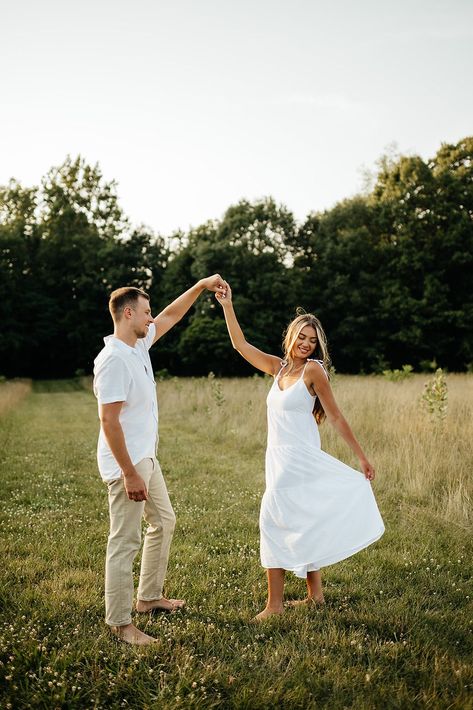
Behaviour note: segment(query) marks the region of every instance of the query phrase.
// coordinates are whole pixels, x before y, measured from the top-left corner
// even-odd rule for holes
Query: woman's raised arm
[[[223,307],[226,324],[233,347],[251,364],[258,369],[266,373],[275,376],[281,367],[281,358],[265,353],[247,342],[239,324],[233,307],[231,287],[226,283],[227,288],[226,295],[218,293],[215,294],[218,301]]]

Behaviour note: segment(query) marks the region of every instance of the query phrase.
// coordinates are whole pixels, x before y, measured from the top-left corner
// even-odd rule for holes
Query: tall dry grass
[[[455,525],[466,526],[471,522],[471,471],[473,460],[473,381],[472,375],[452,374],[447,376],[448,394],[448,411],[444,421],[432,419],[422,408],[420,400],[427,375],[416,375],[400,382],[391,382],[380,376],[336,376],[333,386],[338,404],[377,471],[375,490],[382,494],[394,496],[404,501],[405,513],[415,516],[416,503],[427,505],[433,514]],[[271,383],[270,378],[256,377],[245,379],[174,379],[157,384],[162,415],[180,413],[179,419],[182,427],[197,429],[203,439],[211,438],[217,443],[223,444],[228,438],[235,439],[246,449],[264,448],[266,433],[266,396]],[[326,422],[320,427],[323,449],[356,467],[356,459],[336,431]]]
[[[119,646],[103,624],[103,566],[108,531],[107,494],[96,468],[97,406],[88,381],[35,382],[31,395],[0,420],[0,450],[2,562],[0,573],[0,608],[7,611],[0,625],[0,706],[8,708],[55,708],[108,710],[122,707],[198,710],[258,708],[359,708],[365,710],[427,708],[460,710],[471,707],[472,670],[471,661],[471,543],[462,526],[466,524],[466,478],[471,450],[471,376],[449,376],[450,405],[444,425],[427,420],[418,402],[426,378],[419,376],[395,384],[376,377],[337,377],[334,383],[337,400],[378,471],[374,487],[387,530],[382,539],[368,549],[323,571],[327,606],[292,609],[262,627],[247,623],[264,605],[266,585],[258,556],[258,513],[264,482],[265,398],[272,381],[259,378],[240,380],[185,379],[158,383],[161,438],[159,456],[177,518],[165,593],[187,599],[187,611],[165,617],[134,616],[137,625],[157,638],[157,643],[144,650]],[[324,448],[347,462],[352,460],[348,447],[326,424],[321,429]],[[287,575],[287,599],[304,594],[302,581]]]
[[[0,416],[4,415],[10,410],[16,406],[28,395],[31,390],[32,385],[30,380],[13,380],[0,383]]]

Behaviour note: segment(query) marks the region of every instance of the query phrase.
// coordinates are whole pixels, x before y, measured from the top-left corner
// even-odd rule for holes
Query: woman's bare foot
[[[261,622],[274,615],[280,615],[284,613],[284,609],[281,605],[281,607],[277,609],[273,609],[266,607],[263,611],[258,614],[251,620],[253,623],[257,623]]]
[[[185,605],[185,600],[175,599],[169,599],[162,597],[157,600],[137,600],[136,607],[136,611],[139,613],[145,613],[154,611],[173,612],[183,608]]]
[[[158,639],[150,636],[141,631],[132,624],[129,624],[124,626],[112,626],[110,627],[113,634],[120,640],[127,643],[135,645],[147,645],[158,642]]]
[[[308,597],[304,599],[300,600],[290,600],[285,602],[285,606],[290,607],[296,607],[306,605],[324,605],[325,601],[323,596],[319,596],[317,597]]]

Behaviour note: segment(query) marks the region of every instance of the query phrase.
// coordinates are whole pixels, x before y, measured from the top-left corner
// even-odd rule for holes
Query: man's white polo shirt
[[[99,405],[115,402],[123,402],[119,417],[120,424],[123,429],[127,450],[134,465],[144,458],[155,457],[158,435],[158,411],[156,389],[149,353],[155,334],[155,326],[153,322],[149,327],[146,337],[138,340],[134,348],[113,336],[104,337],[105,346],[94,361],[94,380],[93,389]],[[105,481],[113,480],[121,477],[121,470],[109,447],[101,427],[98,441],[97,456],[100,474]]]

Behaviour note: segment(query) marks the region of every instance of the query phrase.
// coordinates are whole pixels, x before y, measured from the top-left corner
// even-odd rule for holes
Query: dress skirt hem
[[[381,538],[385,530],[384,525],[381,530],[373,537],[366,541],[354,547],[332,555],[328,555],[318,560],[300,564],[286,563],[276,564],[274,563],[266,565],[261,559],[262,566],[266,569],[283,569],[296,575],[297,577],[305,579],[309,571],[316,571],[323,567],[339,562],[352,556],[375,542]]]

